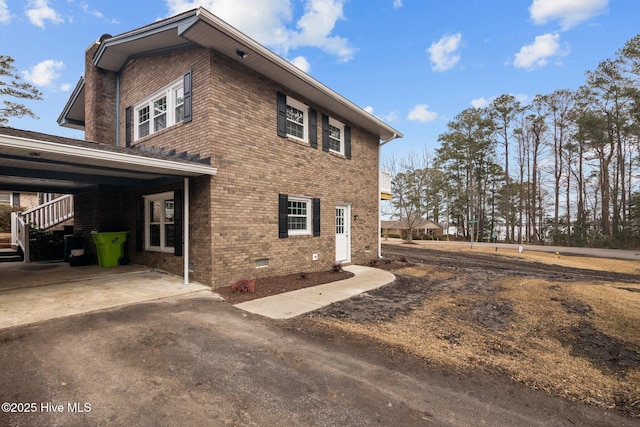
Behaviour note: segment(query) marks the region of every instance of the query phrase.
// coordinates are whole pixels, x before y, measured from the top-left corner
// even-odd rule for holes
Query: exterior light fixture
[[[243,51],[241,50],[236,50],[236,55],[241,59],[246,59],[248,55]]]

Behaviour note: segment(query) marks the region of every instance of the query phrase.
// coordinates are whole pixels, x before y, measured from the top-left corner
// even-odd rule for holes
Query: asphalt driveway
[[[0,400],[3,404],[0,414],[0,425],[59,426],[105,425],[312,426],[427,425],[594,425],[638,425],[633,421],[598,409],[551,397],[504,380],[441,372],[425,363],[418,370],[415,363],[405,364],[406,356],[331,334],[309,335],[295,328],[302,319],[272,320],[238,310],[207,292],[200,292],[0,330]]]

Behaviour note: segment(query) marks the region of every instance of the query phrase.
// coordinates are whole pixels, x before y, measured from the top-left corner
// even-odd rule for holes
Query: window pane
[[[291,230],[306,230],[307,221],[306,217],[297,217],[292,216],[288,217],[288,229]]]
[[[144,107],[138,111],[138,137],[143,137],[149,135],[149,107]]]
[[[179,105],[181,106],[176,107],[175,112],[175,119],[176,123],[178,123],[184,120],[184,105]]]
[[[149,135],[149,122],[147,121],[139,126],[138,136],[141,137],[143,137]]]
[[[161,239],[160,238],[160,225],[158,224],[151,224],[149,230],[150,235],[149,238],[149,242],[150,246],[159,247]]]
[[[165,227],[165,247],[172,248],[175,246],[175,225],[173,224],[166,224]]]
[[[167,101],[166,96],[154,101],[154,116],[157,116],[166,112],[167,106]]]
[[[150,221],[152,223],[158,223],[160,222],[161,214],[161,206],[159,201],[152,201],[149,203]]]
[[[341,152],[341,129],[330,125],[329,128],[329,148],[334,151]]]
[[[170,200],[165,200],[164,202],[165,210],[165,222],[173,222],[174,220],[174,200],[172,199]]]
[[[147,106],[138,110],[138,120],[140,124],[149,120],[149,107]]]
[[[157,131],[163,129],[167,126],[166,115],[167,104],[167,100],[166,96],[159,99],[154,102],[154,131]]]
[[[287,105],[287,134],[300,138],[304,138],[304,112],[291,106]]]
[[[165,114],[158,116],[154,118],[154,130],[157,131],[165,128],[166,126],[166,112]]]
[[[307,215],[308,207],[308,202],[304,201],[294,201],[290,200],[288,203],[288,230],[307,230],[308,224],[308,219]]]
[[[336,234],[344,234],[344,229],[345,229],[344,225],[345,217],[344,219],[345,210],[341,208],[337,208],[339,209],[336,209]]]

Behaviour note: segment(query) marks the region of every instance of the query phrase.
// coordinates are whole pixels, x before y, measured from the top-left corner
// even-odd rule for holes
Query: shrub
[[[306,280],[308,278],[308,274],[307,272],[304,272],[300,273],[300,278],[304,280]]]
[[[371,260],[369,264],[371,265],[369,266],[376,267],[378,265],[379,261],[379,259],[377,258],[375,258]]]
[[[231,287],[232,293],[239,293],[248,292],[252,293],[255,292],[256,279],[249,280],[249,279],[242,278],[235,282]]]
[[[337,262],[333,264],[332,271],[338,273],[343,272],[343,267],[342,263],[338,262]]]
[[[7,232],[11,231],[11,212],[16,212],[22,210],[16,207],[12,207],[8,205],[0,205],[0,232]]]

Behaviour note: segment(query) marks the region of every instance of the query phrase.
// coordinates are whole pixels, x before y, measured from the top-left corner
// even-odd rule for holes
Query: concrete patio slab
[[[396,277],[388,271],[364,266],[353,265],[345,267],[345,270],[352,272],[356,275],[348,279],[322,285],[297,290],[281,294],[253,300],[233,305],[236,307],[249,312],[274,319],[287,319],[315,310],[332,303],[346,299],[358,294],[378,288],[394,281]]]
[[[91,267],[84,270],[70,267],[64,264],[55,265],[47,269],[42,269],[34,264],[31,268],[32,274],[23,276],[20,287],[17,282],[16,271],[27,271],[20,264],[13,269],[4,266],[4,270],[14,283],[9,283],[6,275],[2,280],[4,286],[0,286],[0,329],[62,317],[84,313],[201,291],[211,291],[209,287],[195,283],[185,285],[182,278],[155,271],[139,266],[123,266],[111,269]]]

